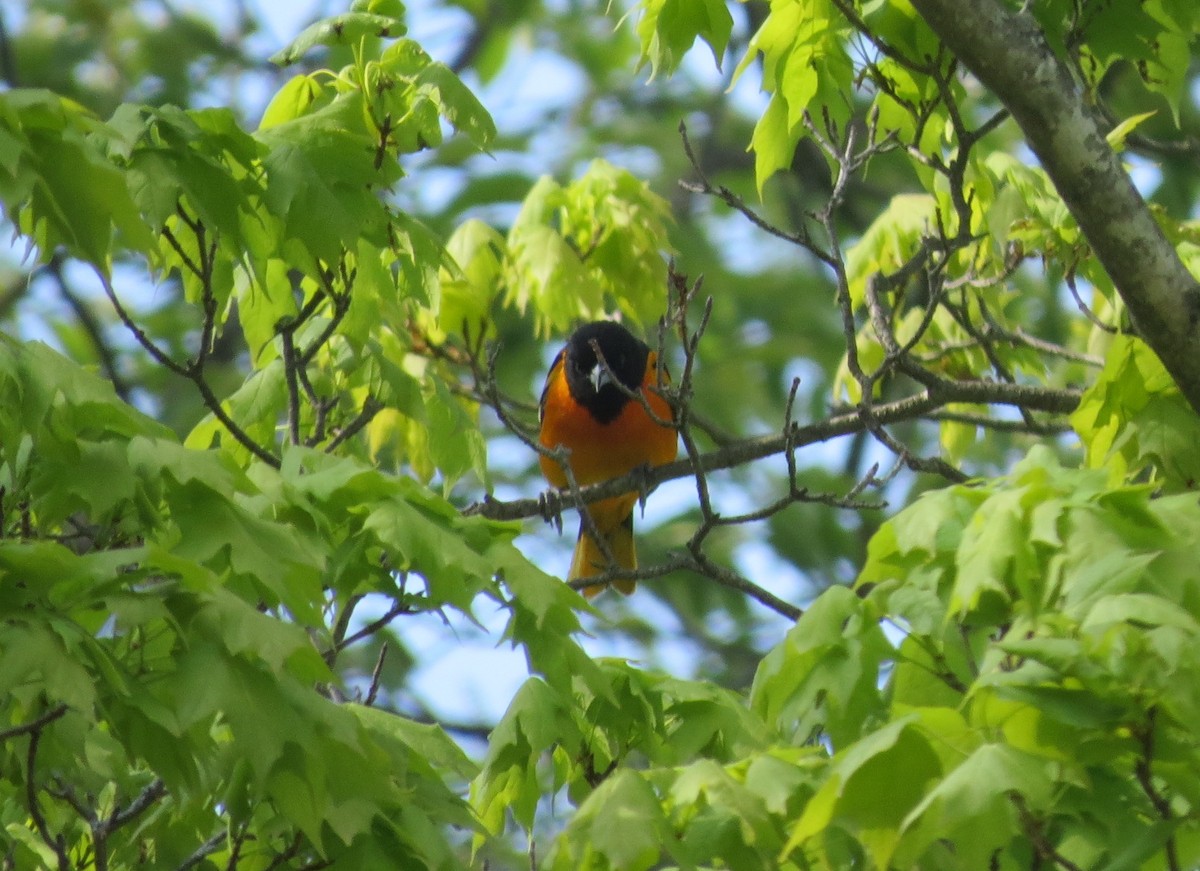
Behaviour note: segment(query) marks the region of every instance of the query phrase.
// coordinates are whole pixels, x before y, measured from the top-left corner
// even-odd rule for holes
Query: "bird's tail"
[[[634,570],[638,566],[633,534],[633,514],[632,509],[613,528],[606,528],[596,523],[598,532],[605,542],[616,567],[627,570]],[[595,576],[606,572],[611,567],[604,551],[586,530],[586,525],[582,522],[567,581]],[[631,580],[614,580],[611,585],[625,595],[633,593],[637,584]],[[585,586],[582,591],[585,597],[591,598],[604,590],[606,585]]]

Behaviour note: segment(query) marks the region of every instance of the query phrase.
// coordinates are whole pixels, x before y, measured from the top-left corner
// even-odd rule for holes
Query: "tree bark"
[[[1139,334],[1157,354],[1195,411],[1200,412],[1200,286],[1178,257],[1108,143],[1099,119],[1085,104],[1071,75],[1051,50],[1032,15],[1007,10],[998,0],[911,0],[915,8],[941,40],[978,79],[1008,108],[1127,306]]]

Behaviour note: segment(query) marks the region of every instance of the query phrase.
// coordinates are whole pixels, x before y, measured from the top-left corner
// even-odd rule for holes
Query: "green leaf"
[[[52,847],[31,828],[23,823],[12,822],[5,825],[5,833],[12,838],[10,849],[19,863],[23,857],[29,857],[30,867],[53,867],[59,860]]]
[[[464,134],[478,148],[485,148],[496,136],[496,126],[490,114],[474,94],[448,66],[432,61],[421,73],[417,80],[418,88],[432,99],[438,107],[439,113],[457,131]]]
[[[1186,72],[1175,65],[1189,56],[1189,43],[1193,33],[1192,23],[1169,13],[1160,2],[1144,4],[1131,0],[1115,0],[1089,17],[1086,28],[1087,38],[1083,43],[1090,75],[1097,83],[1108,68],[1119,62],[1133,63],[1147,88],[1162,95],[1167,102],[1178,125],[1180,104],[1186,87]]]
[[[929,639],[922,635],[907,636],[901,643],[891,680],[892,702],[897,710],[907,710],[912,707],[956,706],[962,702],[963,693],[955,684],[963,684],[963,678],[949,667],[944,653],[935,646],[936,641],[941,641],[943,650],[951,646],[953,638]],[[896,605],[898,596],[893,596],[891,604]],[[939,610],[939,619],[945,615]]]
[[[301,620],[319,622],[320,580],[317,551],[293,530],[257,517],[202,482],[187,482],[172,490],[170,497],[171,517],[182,534],[174,549],[178,555],[219,570],[227,568],[242,579],[271,606],[283,605]]]
[[[1088,466],[1108,468],[1115,477],[1148,469],[1168,489],[1174,491],[1192,489],[1200,478],[1200,462],[1193,447],[1200,436],[1200,424],[1159,359],[1143,341],[1131,336],[1114,337],[1109,347],[1103,371],[1085,393],[1070,421],[1085,447]]]
[[[855,307],[864,306],[866,283],[877,275],[885,276],[894,272],[909,259],[916,250],[922,236],[932,229],[937,204],[933,197],[925,194],[900,194],[895,196],[862,236],[848,251],[846,257],[846,270],[851,300]]]
[[[1123,120],[1109,131],[1106,135],[1106,141],[1113,150],[1118,153],[1124,150],[1125,142],[1129,134],[1144,122],[1155,115],[1155,111],[1147,112],[1133,115]]]
[[[845,827],[858,839],[878,867],[886,867],[900,840],[902,826],[907,815],[918,806],[930,783],[941,774],[941,763],[925,735],[915,727],[913,718],[901,718],[868,735],[833,758],[827,779],[808,803],[792,830],[784,850],[784,856],[817,836],[833,824]]]
[[[285,48],[271,57],[269,61],[281,66],[289,66],[316,46],[353,45],[364,37],[395,38],[403,36],[407,29],[398,15],[354,11],[316,22],[305,29]]]
[[[1045,761],[1003,744],[985,744],[975,750],[934,785],[916,806],[909,811],[902,824],[903,840],[898,852],[916,860],[933,842],[952,833],[964,852],[969,848],[973,854],[988,857],[1022,833],[1009,812],[1010,796],[1020,796],[1027,807],[1040,808],[1049,804],[1054,785]]]
[[[961,463],[978,439],[980,429],[977,424],[953,420],[943,420],[939,425],[939,440],[947,460],[952,463]]]
[[[27,618],[19,622],[12,621],[0,627],[0,656],[5,664],[0,677],[0,691],[6,695],[22,687],[36,687],[50,699],[66,704],[76,710],[89,715],[96,701],[97,689],[94,678],[81,664],[77,651],[72,649],[67,640],[48,626]],[[18,579],[4,571],[3,578],[6,584],[18,583]]]
[[[585,270],[576,253],[552,228],[541,226],[529,226],[519,222],[513,225],[507,240],[514,276],[508,282],[510,289],[505,301],[523,313],[532,303],[538,316],[539,335],[547,335],[552,331],[564,331],[578,319],[594,319],[603,316],[603,290],[597,280]]]
[[[9,191],[8,198],[24,230],[48,257],[60,244],[107,276],[116,232],[120,233],[125,245],[147,254],[155,247],[154,239],[142,220],[123,173],[101,152],[100,144],[113,137],[113,131],[103,126],[79,105],[44,91],[15,89],[0,95],[0,130],[6,131],[11,164],[19,150],[18,175],[23,178],[20,188]]]
[[[277,335],[280,327],[299,313],[289,265],[281,259],[271,258],[261,268],[259,281],[252,281],[248,277],[243,279],[237,295],[239,322],[245,334],[252,361],[258,366],[264,366],[276,357],[271,350],[271,344]]]
[[[46,520],[62,521],[77,510],[96,518],[105,517],[134,499],[137,485],[130,473],[123,445],[115,441],[102,442],[81,442],[71,458],[49,456],[39,463],[31,481],[32,486],[45,495],[36,502]]]
[[[476,593],[493,577],[494,568],[485,557],[470,546],[470,536],[463,534],[472,527],[468,521],[459,522],[453,514],[440,510],[442,505],[434,502],[432,495],[419,492],[414,482],[405,481],[407,492],[399,492],[372,505],[363,525],[364,531],[376,536],[389,551],[392,564],[398,569],[418,572],[428,583],[430,595],[436,602],[450,604],[468,614]]]
[[[651,79],[661,72],[669,75],[677,70],[684,56],[699,38],[704,40],[712,51],[715,62],[719,68],[732,31],[733,20],[725,0],[640,0],[638,7],[640,15],[636,28],[641,47],[640,63],[651,62]]]
[[[399,300],[414,300],[425,306],[436,306],[439,290],[439,271],[453,265],[440,239],[418,220],[403,214],[394,216],[389,230],[390,250],[394,262],[399,268],[399,275],[393,285]]]
[[[1025,505],[1026,495],[1020,489],[993,494],[978,510],[965,530],[959,546],[958,573],[950,606],[961,615],[977,611],[990,611],[1005,607],[1017,588],[1018,576],[1037,571],[1036,558],[1028,537],[1027,516]],[[1039,604],[1036,599],[1027,603],[1035,607]]]
[[[724,768],[707,759],[701,759],[685,768],[672,771],[669,787],[661,785],[662,775],[650,777],[666,795],[674,821],[686,821],[684,831],[676,836],[682,850],[673,851],[698,862],[717,864],[722,860],[730,867],[761,867],[763,857],[776,854],[784,842],[779,821],[771,818],[763,801],[747,780],[744,785],[737,776],[737,771]],[[798,769],[783,765],[778,771],[786,778],[785,785],[792,783]],[[769,757],[758,757],[755,761],[763,761]]]
[[[206,632],[214,637],[219,637],[227,650],[234,655],[254,654],[275,672],[282,672],[285,668],[311,682],[329,682],[333,676],[301,627],[262,613],[259,609],[230,592],[218,588],[211,591],[209,601],[196,612],[194,619],[207,627]]]
[[[406,11],[405,4],[400,0],[353,0],[350,11],[357,13],[362,12],[387,16],[397,19],[402,19]]]
[[[1115,622],[1126,622],[1145,629],[1162,626],[1180,629],[1192,636],[1200,635],[1200,625],[1194,617],[1176,603],[1155,595],[1132,592],[1102,597],[1094,602],[1080,628],[1086,630],[1094,630]]]
[[[577,747],[580,737],[569,717],[565,716],[563,699],[541,679],[531,678],[524,683],[491,735],[482,771],[472,786],[472,801],[484,826],[493,833],[502,830],[505,814],[510,811],[527,832],[532,826],[536,809],[541,793],[537,772],[537,760],[554,743]]]
[[[586,654],[572,636],[582,629],[575,609],[583,606],[583,599],[560,580],[545,573],[529,562],[510,542],[492,544],[487,553],[511,595],[507,604],[511,614],[503,638],[524,647],[531,671],[541,674],[551,686],[564,693],[574,692],[581,682],[597,697],[610,693],[609,684],[595,662]]]
[[[361,121],[361,96],[347,92],[320,109],[292,121],[281,123],[257,134],[268,148],[262,159],[267,175],[266,204],[283,223],[285,237],[298,241],[316,258],[335,263],[343,249],[355,249],[360,236],[373,230],[379,233],[386,222],[385,211],[370,187],[388,183],[398,170],[390,160],[377,168],[373,161],[375,141]]]
[[[429,434],[430,456],[444,477],[443,489],[444,495],[448,495],[455,482],[468,471],[473,471],[483,481],[487,481],[486,445],[477,424],[460,404],[438,380],[432,380],[433,390],[425,395],[426,417]]]
[[[734,73],[734,83],[761,53],[763,69],[762,89],[771,95],[770,104],[755,129],[751,145],[756,153],[756,180],[760,197],[767,179],[778,170],[790,166],[797,144],[804,134],[803,117],[812,102],[818,102],[839,121],[845,114],[846,95],[851,91],[853,65],[845,49],[846,23],[829,0],[801,0],[772,3],[768,16],[749,43],[746,53]]]
[[[506,243],[504,237],[492,227],[476,219],[469,219],[454,230],[446,244],[446,252],[456,268],[444,267],[439,279],[440,296],[436,314],[438,327],[443,334],[457,334],[465,328],[474,336],[484,335],[491,326],[490,308],[501,293],[506,255]]]
[[[258,128],[262,131],[295,120],[308,114],[329,93],[317,77],[307,74],[299,74],[290,79],[272,98],[264,112]]]
[[[845,746],[860,736],[873,717],[880,714],[883,702],[878,689],[879,668],[892,651],[867,603],[846,588],[834,586],[817,598],[787,635],[786,639],[765,656],[758,668],[750,694],[751,709],[783,733],[803,742],[818,734],[827,733],[835,748]]]
[[[478,775],[479,768],[438,724],[419,723],[399,715],[357,704],[351,704],[346,707],[373,732],[384,735],[401,743],[420,759],[428,763],[435,770],[449,773],[468,779]]]
[[[797,817],[799,812],[797,805],[812,796],[816,764],[826,761],[823,752],[813,748],[803,748],[789,752],[777,749],[751,757],[743,779],[746,787],[761,798],[767,810],[775,817],[785,819]]]
[[[564,188],[549,178],[541,178],[530,191],[508,235],[509,270],[505,302],[523,312],[532,304],[539,334],[566,330],[580,320],[604,317],[608,301],[641,323],[654,322],[665,310],[666,263],[663,254],[668,248],[666,203],[631,173],[596,159],[581,177]]]
[[[629,769],[620,769],[604,781],[578,810],[557,842],[548,864],[553,868],[607,868],[637,871],[654,867],[664,849],[669,850],[670,831],[659,801],[653,789],[642,775]]]

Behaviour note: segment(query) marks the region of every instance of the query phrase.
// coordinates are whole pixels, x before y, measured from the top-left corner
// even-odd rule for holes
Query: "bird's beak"
[[[605,385],[613,383],[611,375],[608,369],[600,363],[598,361],[589,374],[589,378],[596,393],[599,393],[601,388]]]

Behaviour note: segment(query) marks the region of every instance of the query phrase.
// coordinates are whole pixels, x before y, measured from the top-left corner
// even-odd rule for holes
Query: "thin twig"
[[[229,415],[207,381],[201,375],[189,373],[185,375],[194,383],[205,405],[234,439],[254,456],[271,467],[277,469],[281,467],[281,460],[249,436]]]
[[[197,866],[224,844],[229,836],[228,830],[222,829],[204,842],[177,867],[177,871],[189,871]]]
[[[51,723],[65,715],[69,707],[63,703],[50,709],[38,717],[31,721],[13,726],[0,731],[0,741],[4,741],[14,737],[34,733],[41,730]]]
[[[678,129],[682,139],[684,151],[698,178],[699,182],[681,181],[680,186],[693,193],[714,196],[742,215],[754,225],[764,232],[802,248],[828,265],[833,265],[831,255],[813,240],[806,227],[801,227],[798,231],[788,232],[766,220],[746,204],[744,200],[725,186],[713,186],[703,171],[694,153],[687,131],[685,122],[681,122]]]
[[[109,277],[99,268],[95,266],[94,270],[99,279],[104,290],[119,318],[135,339],[157,363],[175,374],[190,380],[190,375],[186,367],[173,359],[154,342],[137,324],[132,316],[121,302]]]
[[[1104,332],[1111,334],[1117,334],[1121,330],[1116,326],[1104,323],[1083,300],[1076,285],[1076,277],[1074,271],[1070,269],[1064,277],[1064,282],[1067,286],[1078,309],[1092,324]]]
[[[376,633],[383,629],[400,615],[411,613],[413,607],[406,602],[399,601],[393,603],[383,615],[367,624],[360,629],[341,640],[336,646],[336,651],[340,651],[359,641]]]
[[[373,705],[376,700],[381,683],[382,673],[389,648],[388,644],[385,642],[381,644],[379,653],[374,667],[372,671],[371,679],[368,690],[363,702],[364,705],[369,707]]]
[[[127,805],[123,808],[116,808],[105,822],[105,830],[107,834],[133,821],[156,803],[160,799],[168,793],[165,784],[161,779],[155,779],[146,787]]]
[[[204,404],[235,440],[261,461],[274,468],[280,468],[280,460],[269,451],[250,437],[228,414],[203,375],[202,354],[192,363],[180,364],[158,346],[138,325],[130,313],[121,302],[109,277],[98,266],[94,271],[100,280],[103,288],[123,324],[157,363],[173,373],[192,382],[200,393]],[[210,317],[206,312],[206,324]]]
[[[1146,723],[1133,730],[1133,734],[1138,740],[1142,750],[1135,763],[1135,774],[1139,784],[1162,821],[1169,824],[1174,817],[1169,799],[1161,793],[1155,784],[1152,769],[1154,757],[1154,735],[1157,717],[1157,707],[1150,707],[1147,713]],[[1167,839],[1164,847],[1168,871],[1180,871],[1180,865],[1175,838],[1172,833]]]
[[[1046,834],[1044,824],[1031,813],[1021,795],[1015,792],[1010,794],[1009,798],[1017,809],[1018,815],[1026,834],[1039,857],[1053,862],[1065,871],[1082,871],[1082,868],[1062,855],[1054,846]]]
[[[383,408],[383,404],[372,396],[368,396],[363,402],[363,406],[358,415],[344,427],[340,429],[325,447],[325,453],[331,453],[347,440],[355,435],[368,425]]]
[[[51,833],[46,819],[42,812],[38,796],[36,769],[37,756],[42,732],[42,726],[29,733],[29,743],[26,756],[25,787],[27,809],[41,839],[54,854],[58,863],[59,871],[69,871],[71,862],[62,836]]]
[[[302,368],[298,362],[294,340],[294,330],[289,326],[280,331],[283,361],[288,400],[287,415],[289,437],[292,445],[301,445],[300,419],[299,372]]]

